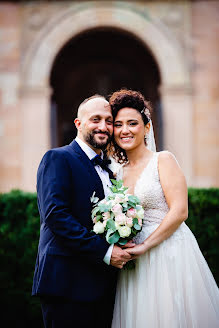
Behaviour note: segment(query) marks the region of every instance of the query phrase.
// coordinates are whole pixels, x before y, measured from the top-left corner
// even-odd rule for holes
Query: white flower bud
[[[137,211],[137,213],[136,217],[140,219],[143,219],[144,217],[144,210],[142,207],[141,209]]]
[[[118,226],[118,231],[120,236],[123,238],[130,236],[131,232],[131,231],[130,227],[126,226],[120,226],[119,228]]]
[[[102,222],[98,221],[94,226],[93,229],[96,234],[100,234],[104,232],[104,224]]]

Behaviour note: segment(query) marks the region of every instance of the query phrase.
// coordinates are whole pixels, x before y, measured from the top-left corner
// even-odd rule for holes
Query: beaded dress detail
[[[167,239],[141,256],[136,261],[136,267],[132,270],[121,270],[118,281],[112,326],[112,328],[204,328],[209,327],[214,328],[219,327],[219,291],[212,274],[200,250],[196,240],[188,226],[183,222],[175,232]],[[137,181],[134,189],[134,193],[140,200],[145,212],[142,230],[135,238],[135,244],[142,243],[153,231],[157,229],[169,210],[159,179],[158,162],[159,153],[154,153],[151,159],[141,174]],[[123,171],[122,166],[117,173],[117,180],[122,179]]]

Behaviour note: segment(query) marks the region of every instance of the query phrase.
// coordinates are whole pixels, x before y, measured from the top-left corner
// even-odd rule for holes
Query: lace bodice
[[[158,157],[159,153],[155,153],[141,174],[137,181],[135,186],[134,193],[140,200],[143,207],[148,216],[152,216],[157,221],[161,221],[169,209],[161,186],[160,181],[158,169]]]
[[[143,170],[136,182],[134,190],[134,193],[140,200],[145,212],[143,222],[143,227],[141,232],[137,236],[135,242],[141,243],[145,239],[148,234],[148,228],[152,225],[156,224],[156,225],[160,224],[163,219],[167,213],[169,209],[164,195],[160,181],[158,167],[158,160],[159,152],[155,152],[147,165]],[[117,180],[123,179],[123,167],[117,168]]]
[[[140,175],[136,182],[134,190],[134,194],[139,198],[143,207],[145,211],[145,217],[144,221],[147,220],[151,221],[160,222],[169,210],[160,182],[159,174],[158,169],[158,159],[159,153],[157,152],[153,154],[151,159]],[[117,179],[123,179],[123,168],[121,167],[117,174]]]

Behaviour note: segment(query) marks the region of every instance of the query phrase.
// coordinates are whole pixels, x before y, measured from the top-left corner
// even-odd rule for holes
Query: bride
[[[219,327],[219,290],[194,236],[190,230],[184,222],[188,215],[187,187],[184,175],[174,156],[169,152],[165,151],[159,152],[151,151],[153,142],[153,134],[150,117],[149,105],[140,92],[123,89],[112,94],[110,102],[114,119],[114,158],[123,164],[117,174],[117,179],[122,179],[129,192],[139,197],[145,212],[142,231],[133,239],[137,246],[126,249],[136,260],[136,267],[132,270],[122,270],[119,277],[117,288],[113,319],[112,328],[212,328]]]

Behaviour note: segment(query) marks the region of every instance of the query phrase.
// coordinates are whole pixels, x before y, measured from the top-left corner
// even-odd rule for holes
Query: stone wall
[[[1,39],[0,50],[0,147],[1,151],[0,164],[0,191],[7,191],[13,188],[19,188],[21,179],[21,119],[21,109],[19,105],[19,82],[20,60],[21,53],[20,50],[21,22],[21,5],[2,3],[0,5],[0,35]]]
[[[198,1],[193,3],[192,8],[192,28],[191,41],[193,52],[191,72],[192,72],[193,93],[194,115],[194,166],[195,184],[199,186],[219,186],[219,1]]]

